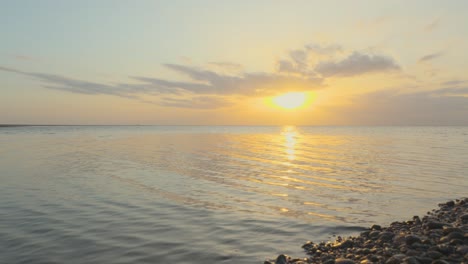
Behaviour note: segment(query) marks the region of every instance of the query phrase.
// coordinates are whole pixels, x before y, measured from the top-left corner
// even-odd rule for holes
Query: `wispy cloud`
[[[162,98],[158,104],[159,105],[167,107],[185,108],[202,109],[208,109],[219,108],[229,106],[233,104],[230,100],[224,97],[212,96],[198,96],[188,99],[172,98],[168,97]]]
[[[394,59],[390,57],[381,55],[370,55],[355,51],[343,60],[339,61],[326,61],[318,63],[316,67],[315,66],[315,71],[321,74],[326,77],[335,76],[352,76],[375,72],[381,72],[395,70],[399,70],[400,66],[396,63]]]
[[[441,82],[441,85],[448,86],[456,86],[462,84],[466,84],[468,81],[466,80],[449,80],[451,81],[447,81]]]
[[[437,18],[435,19],[428,24],[426,25],[424,29],[427,31],[432,31],[436,29],[438,26],[439,28],[440,22],[440,18]]]
[[[164,96],[165,100],[159,100],[155,103],[164,106],[195,108],[216,108],[229,105],[228,100],[214,96],[227,96],[231,95],[248,96],[263,96],[275,94],[293,87],[297,90],[313,90],[321,88],[322,78],[306,78],[295,76],[287,76],[275,73],[246,73],[236,76],[222,74],[202,68],[176,64],[165,64],[166,67],[189,77],[193,80],[186,82],[139,76],[130,77],[137,83],[128,83],[108,84],[76,79],[64,76],[44,73],[28,72],[6,67],[0,67],[1,71],[11,72],[34,78],[40,81],[45,88],[67,92],[94,95],[110,95],[139,100],[145,95],[151,95]],[[185,95],[185,99],[180,98]]]
[[[15,56],[14,54],[14,58],[17,60],[30,61],[37,61],[37,62],[41,60],[38,58],[27,55],[21,54],[16,54]]]
[[[426,62],[437,58],[442,56],[443,54],[443,52],[438,52],[434,53],[428,54],[422,57],[417,61],[421,62]]]
[[[346,120],[336,120],[337,123],[346,124],[347,120],[353,120],[353,124],[364,125],[451,125],[455,124],[460,125],[468,125],[468,97],[462,95],[468,94],[468,88],[445,88],[436,90],[411,93],[401,93],[396,90],[386,90],[374,92],[354,97],[352,104],[334,108],[330,110],[336,117],[345,116]]]
[[[308,44],[303,48],[290,51],[287,58],[284,58],[277,61],[277,68],[278,72],[288,74],[295,74],[301,76],[318,78],[319,74],[323,78],[332,77],[345,77],[365,74],[370,73],[397,70],[401,68],[393,58],[385,55],[377,54],[370,54],[358,51],[353,51],[346,53],[340,45],[334,44],[327,45],[313,44]],[[317,61],[317,58],[322,59]],[[347,54],[349,55],[343,58]]]
[[[36,72],[28,72],[6,67],[0,67],[0,71],[12,72],[39,80],[45,88],[67,92],[91,95],[112,95],[170,107],[195,108],[216,108],[230,105],[229,96],[269,96],[288,91],[292,89],[296,91],[309,91],[324,88],[324,82],[329,76],[338,77],[352,76],[372,72],[400,69],[392,58],[381,55],[371,55],[354,51],[349,56],[337,61],[330,59],[339,56],[344,52],[342,47],[338,45],[329,45],[309,44],[299,49],[292,50],[288,53],[286,58],[278,61],[278,67],[276,72],[250,72],[244,71],[242,65],[229,62],[212,62],[203,67],[189,64],[163,64],[169,69],[189,78],[189,81],[172,80],[146,76],[129,76],[133,82],[115,83],[103,83],[73,78],[56,74]],[[312,55],[323,59],[325,57],[331,60],[319,61],[309,60]],[[148,101],[148,95],[153,96],[154,101]]]

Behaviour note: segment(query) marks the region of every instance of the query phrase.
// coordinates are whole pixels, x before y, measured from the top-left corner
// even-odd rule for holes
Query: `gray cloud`
[[[439,26],[440,22],[440,18],[436,18],[427,25],[426,24],[425,30],[428,31],[432,31],[434,30]]]
[[[353,125],[468,125],[468,97],[462,96],[468,92],[468,88],[450,88],[406,94],[402,94],[395,90],[387,91],[380,91],[354,97],[353,104],[339,108],[329,109],[336,116],[342,116],[342,120],[335,120],[336,123],[345,124],[352,122]]]
[[[467,83],[468,81],[464,80],[451,80],[449,81],[441,82],[441,85],[448,86],[454,86],[462,84]]]
[[[39,60],[41,59],[30,56],[21,54],[16,54],[18,55],[14,55],[14,58],[18,60],[29,61],[37,61],[35,62],[41,61]]]
[[[318,89],[322,81],[320,78],[305,78],[298,76],[285,76],[280,74],[258,73],[251,73],[247,72],[237,76],[227,75],[204,69],[190,66],[175,64],[165,64],[166,67],[189,77],[193,80],[191,81],[176,81],[140,76],[130,77],[138,83],[128,83],[108,84],[93,82],[71,78],[64,76],[51,74],[21,71],[16,69],[0,66],[0,71],[11,72],[34,78],[42,82],[44,88],[74,93],[93,95],[110,95],[133,99],[141,100],[141,96],[148,95],[165,96],[166,100],[168,96],[183,95],[193,98],[191,106],[187,100],[182,101],[179,99],[169,100],[165,103],[160,101],[160,105],[177,107],[175,106],[194,108],[198,107],[207,108],[210,104],[214,108],[228,105],[227,101],[212,97],[198,97],[195,95],[202,95],[211,96],[215,95],[222,96],[234,95],[247,96],[262,96],[275,94],[284,91],[288,90],[292,87],[296,90],[311,90]]]
[[[298,50],[294,50],[289,53],[290,58],[291,58],[296,66],[297,71],[303,73],[304,73],[307,71],[308,65],[308,61],[307,63],[308,57],[307,51],[299,49]]]
[[[288,60],[279,60],[277,63],[277,68],[278,72],[287,73],[297,73],[298,71],[292,62]]]
[[[339,52],[343,51],[340,45],[328,45],[324,46],[319,44],[309,44],[304,46],[304,48],[292,50],[289,53],[287,59],[281,59],[277,61],[277,71],[281,73],[301,75],[305,77],[316,77],[316,74],[310,64],[309,59],[310,56],[321,57],[324,55],[328,56],[332,56]]]
[[[442,96],[440,95],[447,96],[461,96],[468,95],[468,87],[451,87],[453,88],[448,88],[440,89],[428,92],[426,93],[429,93],[433,95],[437,95]]]
[[[361,53],[356,51],[344,59],[338,62],[332,61],[319,62],[314,70],[326,77],[335,76],[352,76],[374,72],[380,72],[392,70],[396,70],[400,69],[399,65],[395,62],[393,58],[385,56],[379,55],[370,55]]]
[[[8,72],[12,72],[22,74],[25,72],[23,72],[12,68],[0,66],[0,70],[3,71]]]
[[[190,99],[168,98],[170,97],[162,98],[158,105],[169,107],[183,108],[202,109],[208,109],[219,108],[228,106],[232,105],[232,102],[228,100],[223,97],[209,96],[197,96]]]
[[[239,64],[230,62],[212,62],[208,63],[208,65],[225,70],[232,71],[241,71],[243,68],[243,66]]]
[[[417,61],[421,62],[424,62],[432,60],[439,57],[443,55],[443,52],[435,52],[437,53],[428,54],[422,57]]]
[[[293,88],[296,90],[312,90],[320,88],[322,78],[306,78],[295,76],[286,76],[278,74],[260,73],[245,73],[239,76],[229,76],[210,71],[204,69],[175,64],[166,64],[167,67],[182,74],[186,75],[196,81],[206,84],[198,87],[183,86],[178,87],[190,92],[199,94],[238,95],[256,95],[260,96],[273,94]]]

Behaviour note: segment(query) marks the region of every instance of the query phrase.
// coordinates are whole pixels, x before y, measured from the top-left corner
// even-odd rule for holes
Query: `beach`
[[[281,254],[275,260],[265,261],[264,264],[311,263],[337,264],[374,263],[397,264],[401,263],[414,264],[432,264],[468,263],[468,198],[462,198],[439,204],[439,208],[429,212],[423,217],[415,216],[410,220],[392,223],[386,227],[374,225],[359,235],[346,238],[340,236],[333,242],[324,242],[316,243],[309,241],[302,246],[309,257],[295,258]]]

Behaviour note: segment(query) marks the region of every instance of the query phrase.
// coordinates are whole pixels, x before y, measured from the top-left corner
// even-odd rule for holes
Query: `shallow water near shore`
[[[468,187],[468,127],[227,127],[155,126],[26,126],[0,128],[0,263],[258,263],[282,253],[298,256],[304,255],[301,246],[307,240],[330,240],[334,234],[347,235],[355,234],[374,223],[386,224],[424,214],[439,202],[464,196]]]

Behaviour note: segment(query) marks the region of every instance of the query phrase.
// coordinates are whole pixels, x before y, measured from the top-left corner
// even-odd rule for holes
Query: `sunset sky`
[[[117,0],[55,1],[0,1],[0,124],[140,124],[173,125],[468,125],[468,1],[162,1],[121,1]],[[281,107],[275,98],[289,92],[305,95],[305,101],[297,108]]]

